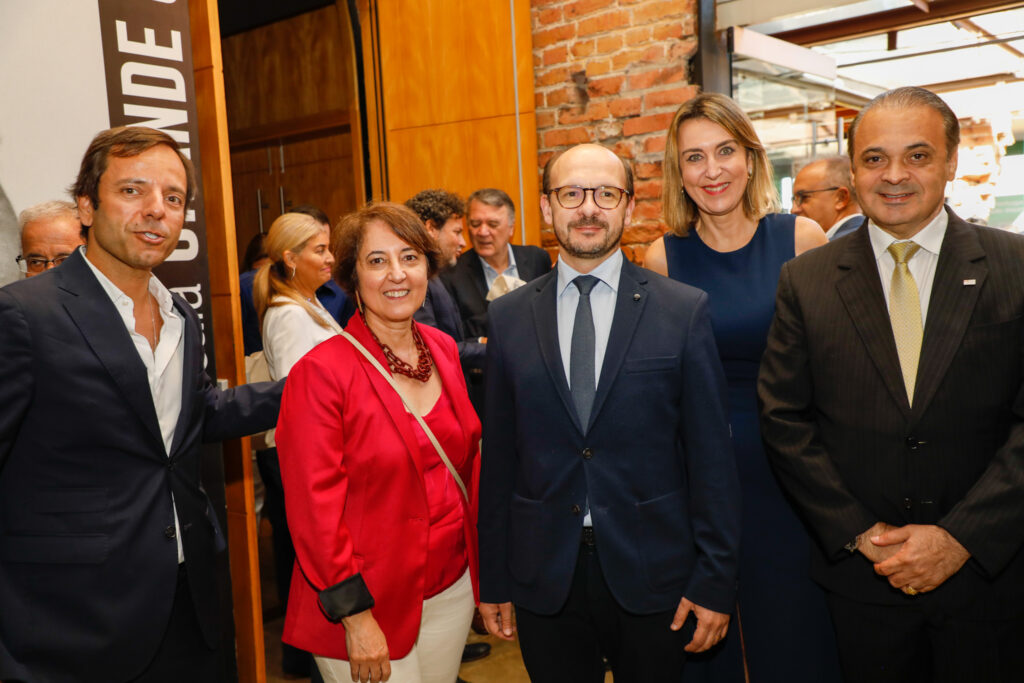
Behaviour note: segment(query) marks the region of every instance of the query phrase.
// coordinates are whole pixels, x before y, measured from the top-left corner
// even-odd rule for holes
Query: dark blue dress
[[[809,578],[809,535],[782,493],[771,471],[761,442],[756,397],[756,379],[774,309],[775,296],[781,265],[794,257],[795,216],[771,213],[760,221],[750,243],[735,251],[722,253],[709,248],[692,229],[685,239],[669,234],[664,238],[669,277],[704,290],[709,294],[711,321],[728,384],[730,418],[742,491],[742,527],[738,603],[739,615],[734,614],[726,640],[708,653],[688,658],[684,682],[730,683],[743,681],[742,661],[745,652],[751,683],[821,683],[841,680],[832,624],[822,589]]]

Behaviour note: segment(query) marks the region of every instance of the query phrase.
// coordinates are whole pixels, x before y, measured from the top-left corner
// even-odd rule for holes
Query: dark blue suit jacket
[[[479,518],[482,602],[514,602],[542,615],[556,612],[567,598],[579,548],[585,502],[589,501],[603,572],[615,599],[628,611],[644,614],[675,609],[682,596],[715,611],[730,612],[734,604],[739,542],[739,489],[727,417],[725,381],[711,329],[705,293],[625,262],[622,267],[615,313],[589,425],[579,425],[559,352],[556,318],[556,270],[491,303]]]
[[[844,221],[832,236],[829,241],[833,241],[837,239],[853,232],[866,221],[866,217],[859,214],[850,217]]]
[[[58,268],[0,289],[0,512],[0,680],[95,683],[136,678],[155,653],[170,618],[179,566],[173,511],[177,509],[190,587],[201,633],[212,646],[219,639],[216,564],[217,532],[212,508],[200,484],[201,443],[262,431],[275,424],[283,382],[249,384],[225,391],[216,390],[203,370],[202,337],[197,315],[177,294],[173,303],[184,318],[182,404],[170,454],[165,450],[145,368],[119,314],[78,251]]]
[[[427,291],[423,305],[413,316],[416,321],[443,331],[456,341],[464,372],[474,367],[482,370],[487,346],[475,340],[467,340],[457,306],[438,275],[428,281]]]

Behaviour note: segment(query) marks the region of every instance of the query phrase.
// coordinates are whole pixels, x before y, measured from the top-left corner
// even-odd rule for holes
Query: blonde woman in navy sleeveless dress
[[[809,534],[778,486],[763,449],[759,430],[755,383],[773,313],[777,283],[782,263],[827,241],[822,229],[811,219],[776,213],[777,199],[767,155],[746,115],[728,96],[706,92],[684,104],[675,115],[668,132],[664,165],[663,211],[670,233],[648,247],[645,265],[652,270],[708,292],[715,338],[728,381],[730,417],[743,496],[742,532],[738,599],[728,635],[713,651],[689,658],[683,680],[687,683],[827,683],[840,681],[834,634],[823,591],[809,578]]]

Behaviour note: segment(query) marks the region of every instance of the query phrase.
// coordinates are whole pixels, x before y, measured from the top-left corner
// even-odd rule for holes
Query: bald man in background
[[[850,233],[860,226],[864,219],[853,190],[850,160],[844,156],[834,156],[814,160],[802,167],[794,179],[791,213],[815,220],[826,232],[827,238],[831,241]]]

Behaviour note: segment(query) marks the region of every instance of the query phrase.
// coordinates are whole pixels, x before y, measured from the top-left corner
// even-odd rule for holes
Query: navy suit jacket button
[[[172,539],[176,538],[176,530],[174,524],[165,528],[164,534],[168,539]]]
[[[909,450],[917,450],[920,444],[914,437],[907,437],[905,441],[906,445]]]
[[[573,504],[571,508],[571,510],[572,514],[577,515],[581,514],[582,510],[579,504]]]
[[[592,449],[588,448],[584,448],[581,453],[582,457],[589,460],[593,457],[593,453]]]

